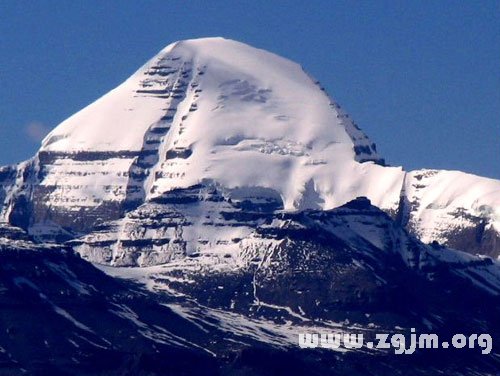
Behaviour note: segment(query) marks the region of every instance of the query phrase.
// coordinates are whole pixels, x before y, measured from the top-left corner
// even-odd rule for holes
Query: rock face
[[[497,348],[488,355],[482,355],[479,349],[422,350],[413,356],[393,356],[393,350],[371,350],[365,347],[347,350],[299,350],[298,333],[364,334],[365,340],[373,340],[376,333],[403,333],[409,337],[411,327],[419,333],[435,333],[448,340],[455,333],[489,333],[494,339],[499,337],[500,268],[491,259],[477,257],[440,247],[426,245],[411,236],[387,215],[363,197],[331,211],[311,210],[299,213],[255,214],[253,219],[235,210],[227,212],[236,223],[260,221],[261,225],[240,241],[238,264],[225,250],[222,254],[203,252],[172,260],[160,267],[144,268],[103,267],[107,275],[81,258],[68,247],[33,243],[22,230],[0,223],[0,326],[0,373],[12,375],[27,374],[120,375],[128,373],[153,375],[176,374],[226,374],[269,375],[269,368],[276,374],[290,374],[299,369],[315,375],[325,374],[378,375],[405,373],[410,375],[469,374],[494,375],[499,366]],[[135,254],[128,248],[124,255]],[[145,282],[147,289],[136,281]]]
[[[224,214],[232,219],[235,227],[246,227],[247,235],[232,242],[211,245],[177,258],[158,269],[150,269],[153,279],[156,272],[169,288],[190,294],[200,288],[198,298],[206,296],[209,300],[221,295],[228,299],[222,306],[228,308],[232,300],[240,303],[241,295],[247,296],[248,307],[268,305],[286,307],[286,312],[303,313],[306,317],[325,318],[331,314],[331,309],[325,309],[336,304],[340,313],[347,310],[340,303],[342,294],[346,294],[348,304],[357,300],[360,309],[366,309],[372,304],[380,308],[386,304],[381,301],[377,302],[377,298],[387,299],[388,291],[384,291],[407,280],[408,286],[414,286],[413,278],[446,284],[472,285],[494,296],[500,295],[500,270],[497,263],[486,257],[473,256],[466,253],[448,249],[437,244],[425,245],[409,234],[385,213],[372,205],[367,198],[358,198],[338,208],[327,211],[310,210],[298,213],[281,213],[273,214],[253,212],[251,217],[248,212],[228,211]],[[147,248],[136,248],[138,252],[152,253]],[[349,287],[353,282],[360,291],[354,292]],[[127,255],[135,253],[129,249],[121,253]],[[232,283],[239,283],[239,287],[233,287]],[[227,292],[216,293],[221,288]],[[212,293],[207,294],[207,289],[213,289]],[[157,281],[159,289],[163,282]],[[282,304],[276,299],[283,299]]]
[[[164,373],[193,374],[201,366],[210,374],[217,374],[217,366],[212,354],[202,343],[225,335],[214,330],[211,338],[198,326],[179,316],[165,305],[172,302],[172,298],[158,296],[148,292],[138,285],[110,277],[83,260],[69,248],[32,243],[23,231],[0,223],[0,328],[0,375],[38,374],[69,375],[88,375],[95,374],[118,375],[127,373],[142,374],[160,374]]]
[[[236,210],[251,217],[253,212],[284,210],[290,212],[312,209],[329,210],[360,196],[364,196],[426,242],[436,241],[472,253],[481,253],[495,257],[499,255],[500,182],[458,172],[425,170],[406,173],[400,168],[386,166],[373,143],[324,91],[300,66],[274,54],[223,38],[207,38],[170,44],[121,85],[59,125],[44,140],[39,152],[29,161],[0,170],[0,218],[25,229],[37,239],[62,241],[85,237],[76,241],[86,256],[97,262],[145,265],[168,262],[183,253],[195,252],[205,244],[234,248],[254,224],[225,222],[217,217],[221,212]],[[220,198],[204,198],[215,187]],[[178,194],[187,202],[171,202]],[[152,250],[149,255],[137,248]],[[207,209],[209,218],[201,220]]]

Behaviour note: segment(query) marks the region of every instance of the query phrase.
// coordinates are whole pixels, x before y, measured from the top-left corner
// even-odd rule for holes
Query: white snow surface
[[[43,142],[42,150],[58,150],[62,151],[77,150],[140,150],[142,146],[142,137],[150,125],[163,115],[162,101],[151,97],[140,97],[134,94],[144,79],[144,74],[165,57],[179,58],[184,62],[190,62],[197,68],[208,67],[199,84],[207,94],[199,101],[200,110],[191,123],[195,123],[181,139],[184,143],[202,142],[211,148],[238,135],[247,140],[264,138],[282,140],[285,128],[287,137],[304,147],[312,143],[324,147],[331,142],[350,144],[350,140],[344,129],[335,118],[336,112],[329,110],[329,100],[302,70],[299,65],[271,53],[251,47],[241,43],[220,38],[206,38],[172,43],[141,68],[121,85],[59,125]],[[268,99],[251,98],[251,94],[257,94],[258,90],[269,90]],[[218,102],[221,94],[228,95],[226,106]],[[61,139],[51,144],[47,142],[54,137]],[[214,110],[216,106],[225,107],[223,111]]]
[[[441,241],[443,232],[450,229],[450,223],[456,228],[465,227],[471,224],[468,216],[461,216],[460,213],[464,211],[470,216],[483,218],[495,231],[500,232],[500,181],[492,179],[484,178],[458,171],[434,170],[419,170],[410,172],[406,176],[404,189],[409,201],[417,204],[410,216],[410,220],[417,230],[420,239],[424,242],[435,240]]]
[[[357,163],[353,145],[367,146],[372,144],[365,136],[302,69],[299,65],[276,55],[235,41],[218,38],[206,38],[179,42],[169,45],[121,85],[60,124],[43,141],[41,151],[65,152],[92,151],[113,152],[142,150],[146,132],[152,127],[156,126],[173,100],[155,95],[140,95],[136,92],[142,89],[146,79],[148,87],[157,90],[176,90],[176,83],[168,82],[168,77],[149,74],[160,66],[164,73],[169,67],[187,70],[187,86],[184,97],[176,106],[170,129],[163,139],[158,150],[159,160],[149,171],[149,176],[144,183],[146,192],[152,197],[174,188],[187,187],[206,179],[213,180],[228,188],[247,187],[269,187],[281,195],[286,209],[333,208],[361,195],[369,196],[376,205],[385,208],[393,208],[397,203],[404,173],[400,168],[383,168],[372,163]],[[95,174],[83,174],[73,178],[81,188],[81,202],[91,205],[101,184],[95,181]],[[167,150],[192,150],[190,158],[165,158]],[[123,176],[103,175],[108,185],[123,187]],[[59,178],[64,166],[57,164],[57,177],[47,176],[45,184],[54,184],[53,180]],[[127,171],[133,160],[122,160],[129,166],[118,166],[120,171]],[[108,162],[100,165],[100,169],[114,169],[114,165]],[[303,195],[318,196],[316,200],[302,199]],[[374,153],[365,158],[379,159],[378,154]],[[72,169],[76,168],[74,163],[64,161]],[[119,198],[123,188],[117,188]]]

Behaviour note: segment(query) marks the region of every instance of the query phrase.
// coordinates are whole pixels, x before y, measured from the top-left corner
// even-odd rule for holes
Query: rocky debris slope
[[[433,375],[444,371],[459,375],[477,374],[492,375],[499,366],[496,349],[489,355],[481,355],[479,349],[417,351],[414,356],[394,356],[391,350],[376,351],[365,348],[346,350],[299,350],[298,333],[363,333],[367,340],[379,332],[410,334],[410,328],[416,328],[419,333],[436,333],[446,339],[455,333],[488,333],[498,339],[500,278],[498,265],[490,259],[483,259],[436,246],[426,246],[410,236],[386,214],[374,207],[365,199],[359,199],[332,211],[307,211],[299,214],[283,213],[265,221],[241,242],[240,262],[236,263],[227,257],[202,251],[178,258],[162,266],[142,267],[100,267],[106,275],[66,247],[33,243],[23,230],[3,224],[0,230],[0,374],[117,374],[197,374],[201,368],[204,374],[288,374],[299,369],[317,375],[327,372],[360,375],[408,374],[413,375]]]

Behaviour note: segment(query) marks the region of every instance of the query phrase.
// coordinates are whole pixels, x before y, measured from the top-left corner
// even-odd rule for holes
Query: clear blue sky
[[[208,36],[222,36],[242,41],[274,52],[301,63],[307,71],[317,78],[375,142],[389,163],[411,169],[426,167],[462,170],[500,179],[500,1],[259,1],[91,1],[20,1],[0,1],[0,165],[20,161],[33,155],[43,133],[120,83],[160,49],[174,40]]]

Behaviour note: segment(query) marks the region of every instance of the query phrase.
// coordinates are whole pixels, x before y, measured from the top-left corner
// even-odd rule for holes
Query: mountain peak
[[[244,110],[254,119],[248,131],[232,130],[224,119],[213,119],[224,123],[224,131],[229,138],[247,133],[266,139],[277,139],[287,135],[293,142],[326,144],[332,142],[345,144],[358,154],[358,160],[381,161],[372,144],[347,118],[298,64],[269,52],[232,40],[216,37],[179,41],[168,45],[121,85],[59,125],[43,141],[42,150],[53,151],[80,151],[141,150],[144,135],[153,124],[177,111],[179,106],[204,101],[213,107],[203,109],[204,114],[223,109],[222,102],[226,99],[223,112]],[[265,124],[265,132],[255,130]]]
[[[120,165],[111,169],[124,170],[136,178],[127,179],[127,192],[140,192],[138,199],[153,197],[174,188],[188,187],[206,180],[214,181],[230,189],[242,187],[261,187],[274,190],[283,199],[285,209],[297,208],[302,193],[322,195],[320,186],[328,187],[330,178],[338,165],[350,170],[359,162],[370,161],[381,162],[374,145],[336,104],[332,102],[322,89],[298,64],[269,52],[238,42],[221,38],[205,38],[175,42],[166,47],[121,85],[60,124],[44,139],[40,153],[42,157],[59,153],[94,155],[92,159],[104,159]]]
[[[456,244],[457,248],[479,249],[490,248],[496,252],[498,199],[498,182],[475,177],[437,171],[405,172],[399,167],[385,167],[373,144],[350,118],[298,64],[269,52],[238,42],[221,38],[205,38],[175,42],[164,48],[122,84],[57,126],[45,139],[35,158],[17,166],[0,171],[0,218],[30,230],[31,234],[46,237],[62,233],[87,233],[103,222],[123,219],[129,213],[134,218],[136,208],[165,199],[183,202],[203,198],[213,190],[219,192],[218,200],[243,208],[292,211],[333,209],[362,195],[425,240],[445,242],[453,231],[482,234],[480,243]],[[204,209],[200,209],[189,218],[199,218]],[[191,239],[197,239],[198,226]],[[449,223],[457,224],[451,232]]]

